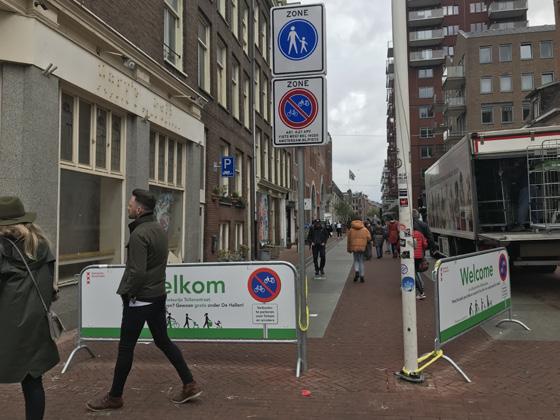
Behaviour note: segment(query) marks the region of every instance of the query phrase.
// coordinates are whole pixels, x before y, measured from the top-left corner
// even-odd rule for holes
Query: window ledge
[[[173,67],[173,69],[180,73],[180,74],[186,78],[190,77],[188,75],[188,74],[183,71],[182,68],[181,68],[166,58],[164,56],[164,62],[172,67]]]

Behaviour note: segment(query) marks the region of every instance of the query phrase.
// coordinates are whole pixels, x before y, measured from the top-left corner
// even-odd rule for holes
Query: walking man
[[[134,189],[128,204],[128,217],[135,220],[129,224],[130,238],[127,247],[127,257],[126,268],[117,291],[123,302],[123,311],[117,360],[114,372],[113,384],[109,392],[101,397],[90,400],[86,405],[90,411],[101,411],[119,409],[124,405],[122,396],[125,383],[132,366],[134,349],[143,327],[147,322],[155,344],[166,356],[175,368],[182,381],[182,388],[170,399],[175,403],[182,403],[198,397],[202,392],[195,381],[178,347],[169,339],[166,326],[166,304],[165,275],[168,252],[167,235],[156,220],[153,212],[156,204],[156,199],[153,193],[140,189]]]
[[[314,266],[315,270],[315,276],[324,275],[324,268],[326,260],[325,250],[327,241],[330,235],[328,231],[322,225],[320,220],[316,219],[313,224],[309,231],[307,241],[312,249]],[[320,256],[320,264],[318,260]]]
[[[336,225],[337,237],[339,237],[339,239],[342,235],[342,224],[339,220],[338,223]]]

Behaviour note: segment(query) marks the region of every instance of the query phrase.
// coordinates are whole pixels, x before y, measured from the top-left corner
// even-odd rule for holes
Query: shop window
[[[59,278],[62,282],[71,280],[85,267],[92,264],[117,264],[122,263],[122,234],[124,221],[123,194],[123,180],[96,174],[61,168],[60,174],[60,201],[59,246]]]
[[[156,131],[150,131],[149,190],[155,194],[157,201],[154,213],[157,220],[167,234],[171,261],[182,262],[184,258],[183,250],[184,208],[184,165],[186,148],[181,142]]]

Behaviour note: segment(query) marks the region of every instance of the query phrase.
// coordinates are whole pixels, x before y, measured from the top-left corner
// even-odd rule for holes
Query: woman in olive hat
[[[42,375],[56,365],[60,361],[56,344],[51,338],[47,319],[41,296],[45,303],[49,308],[56,293],[54,282],[54,258],[50,250],[47,239],[38,226],[33,223],[36,217],[36,213],[26,212],[20,199],[16,197],[0,197],[0,329],[4,338],[0,341],[0,383],[21,383],[25,401],[26,420],[39,420],[43,418],[45,407],[45,395],[42,383]],[[28,270],[25,263],[34,274],[41,297]]]

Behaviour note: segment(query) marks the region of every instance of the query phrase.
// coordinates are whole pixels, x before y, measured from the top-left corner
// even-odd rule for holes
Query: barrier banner
[[[503,248],[489,250],[440,260],[434,271],[434,277],[437,285],[436,289],[438,306],[437,329],[439,344],[449,341],[485,321],[511,308],[511,296],[508,252]]]
[[[198,340],[231,340],[296,341],[296,270],[291,264],[283,262],[269,262],[265,264],[248,262],[235,263],[212,263],[169,265],[166,272],[167,312],[167,324],[169,336],[173,339]],[[81,273],[81,314],[80,335],[81,339],[119,339],[122,313],[122,299],[115,293],[124,271],[124,266],[89,266]],[[146,339],[152,338],[146,324],[140,337]]]

